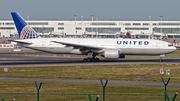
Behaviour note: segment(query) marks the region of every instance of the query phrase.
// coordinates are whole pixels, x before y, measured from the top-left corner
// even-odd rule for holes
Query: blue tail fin
[[[39,37],[37,33],[29,26],[19,14],[15,12],[11,12],[12,17],[16,26],[16,28],[18,32],[20,39],[31,39],[38,38]]]

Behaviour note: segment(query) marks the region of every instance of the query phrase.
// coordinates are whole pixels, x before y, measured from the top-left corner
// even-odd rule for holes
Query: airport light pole
[[[92,23],[93,21],[93,19],[94,15],[91,15],[92,19]],[[92,39],[93,37],[93,26],[92,28]],[[92,24],[91,23],[91,25],[92,25]]]
[[[99,37],[98,28],[97,26],[97,37],[95,38],[98,38]],[[98,15],[96,18],[98,22]]]
[[[160,16],[161,20],[161,41],[162,39],[162,17],[164,16]]]
[[[75,19],[76,22],[76,19],[77,15],[74,15]]]
[[[83,37],[83,33],[82,29],[83,25],[83,22],[81,22],[81,39]],[[81,21],[83,21],[83,16],[81,16]]]
[[[81,16],[81,21],[83,21],[83,16]]]
[[[150,23],[149,24],[151,31],[150,30],[151,36],[150,34],[149,38],[153,37],[153,31],[152,26],[150,20],[151,22],[151,16],[149,16],[149,21]]]
[[[74,15],[75,19],[75,39],[76,37],[77,32],[76,29],[76,19],[77,15]]]
[[[29,20],[29,15],[27,15],[27,20]]]

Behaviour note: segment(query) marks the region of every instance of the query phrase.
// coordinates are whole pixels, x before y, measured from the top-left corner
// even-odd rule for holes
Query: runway
[[[82,62],[83,58],[79,57],[71,57],[53,56],[31,56],[20,54],[21,55],[11,54],[0,54],[0,67],[28,67],[45,66],[63,66],[80,65],[106,65],[123,64],[160,64],[159,59],[145,58],[147,59],[126,59],[110,60],[105,59],[101,58],[99,62]],[[180,58],[175,58],[167,59],[169,58],[164,58],[162,62],[160,63],[165,64],[180,64]]]

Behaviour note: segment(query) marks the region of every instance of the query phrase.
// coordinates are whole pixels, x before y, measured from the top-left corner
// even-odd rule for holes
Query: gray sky
[[[103,20],[110,20],[114,19],[123,20],[149,20],[150,15],[152,20],[160,20],[160,16],[163,15],[163,20],[180,20],[180,0],[0,0],[0,19],[12,19],[10,13],[10,12],[14,11],[19,13],[26,20],[28,15],[30,19],[51,19],[70,20],[74,20],[74,15],[77,15],[77,19],[81,19],[81,16],[83,16],[83,19],[91,19],[91,15],[94,15],[94,19],[95,21],[98,15],[98,19]]]

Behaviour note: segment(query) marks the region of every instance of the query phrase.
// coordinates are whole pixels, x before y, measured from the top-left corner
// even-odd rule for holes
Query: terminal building
[[[58,21],[46,20],[38,20],[40,21],[34,20],[27,20],[27,23],[42,37],[81,37],[102,38],[107,38],[122,37],[126,37],[126,33],[128,32],[131,34],[131,38],[180,38],[180,21],[64,21],[56,20]],[[11,20],[0,20],[0,38],[5,37],[17,37],[18,35],[16,28],[13,21]]]

